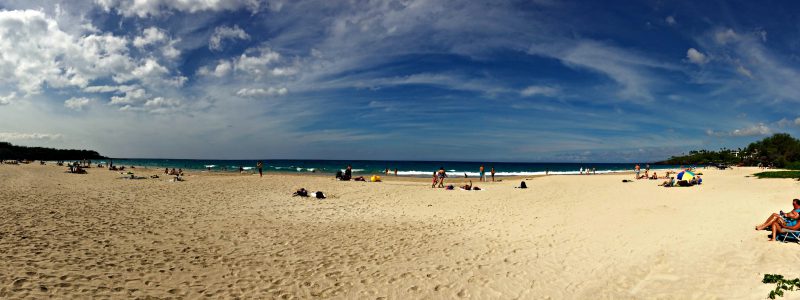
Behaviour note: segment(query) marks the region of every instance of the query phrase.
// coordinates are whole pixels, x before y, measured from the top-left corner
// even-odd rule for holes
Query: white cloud
[[[187,78],[183,76],[179,76],[171,77],[167,68],[162,65],[156,60],[152,58],[148,58],[144,60],[142,64],[133,69],[130,73],[118,74],[114,76],[114,80],[119,83],[123,83],[135,80],[142,82],[145,86],[152,87],[170,86],[175,87],[181,87],[186,82]]]
[[[0,11],[0,54],[0,83],[5,82],[16,85],[18,89],[29,94],[38,94],[45,83],[51,88],[78,87],[87,86],[92,80],[118,73],[123,73],[134,64],[127,53],[127,39],[105,34],[101,35],[91,34],[80,36],[73,36],[61,30],[55,20],[38,11],[31,10]]]
[[[9,132],[0,132],[0,140],[4,141],[27,140],[51,140],[63,138],[61,134],[36,133],[31,133]]]
[[[133,90],[124,91],[124,96],[112,96],[110,104],[120,105],[124,105],[139,104],[144,102],[148,96],[147,92],[141,88],[131,89]]]
[[[150,27],[143,30],[143,34],[141,36],[137,36],[133,41],[133,45],[138,48],[142,48],[149,45],[160,43],[167,40],[168,38],[165,32],[158,28],[154,27]]]
[[[138,87],[134,85],[120,85],[116,86],[104,85],[99,86],[87,86],[81,90],[88,93],[100,93],[121,92],[127,92]]]
[[[665,18],[665,20],[667,24],[672,26],[677,24],[675,17],[670,15]]]
[[[249,49],[235,60],[234,66],[236,70],[245,72],[255,76],[260,76],[267,73],[270,73],[268,66],[275,62],[277,62],[281,57],[279,53],[267,48],[259,47],[261,48],[255,48]]]
[[[165,58],[174,59],[181,55],[180,50],[176,49],[175,44],[181,40],[179,39],[172,40],[165,31],[156,27],[151,27],[144,29],[142,35],[134,38],[133,45],[138,48],[142,49],[149,46],[160,46],[161,53]]]
[[[552,97],[557,95],[560,93],[560,89],[555,87],[547,86],[530,86],[520,91],[521,95],[526,97],[537,96],[541,96]]]
[[[607,76],[623,87],[619,94],[622,98],[652,100],[651,90],[657,83],[657,77],[650,74],[650,69],[677,70],[678,68],[669,64],[653,60],[647,57],[625,49],[590,40],[582,40],[550,47],[540,46],[529,49],[530,54],[542,55],[559,59],[566,65],[576,68],[587,69]]]
[[[64,102],[64,106],[68,108],[73,110],[80,111],[85,107],[89,105],[91,101],[89,98],[81,97],[74,97],[69,99]]]
[[[297,74],[299,70],[295,65],[278,65],[281,60],[281,55],[277,52],[265,47],[248,48],[243,54],[230,60],[221,60],[217,62],[215,66],[204,66],[198,69],[198,74],[206,76],[224,77],[234,71],[238,74],[248,76],[253,80],[258,80],[268,75],[276,77],[289,76]]]
[[[152,90],[158,96],[170,89],[183,87],[188,78],[179,75],[175,75],[154,56],[139,59],[132,57],[128,47],[133,46],[138,48],[157,47],[165,58],[174,58],[181,53],[174,48],[175,42],[163,30],[153,27],[144,30],[142,36],[136,37],[132,43],[124,37],[119,37],[106,33],[68,33],[61,30],[56,20],[46,15],[42,11],[28,10],[0,11],[0,82],[15,86],[18,91],[33,95],[42,93],[44,87],[55,90],[77,87],[88,93],[124,93],[124,96],[116,95],[111,98],[111,104],[144,105],[150,94],[146,90]],[[85,107],[84,101],[77,97],[64,103],[65,107],[78,110]],[[117,86],[103,85],[92,86],[93,82],[111,80],[121,85]]]
[[[166,11],[171,10],[190,13],[194,13],[206,11],[217,11],[247,9],[253,12],[259,11],[260,1],[256,0],[182,0],[178,1],[168,0],[94,0],[98,5],[106,11],[115,11],[127,17],[134,16],[142,17],[157,16],[162,14]]]
[[[11,103],[12,101],[16,99],[16,92],[11,92],[11,93],[5,96],[0,96],[0,105],[7,105]]]
[[[719,131],[715,131],[710,129],[706,130],[706,134],[712,136],[730,136],[734,137],[753,136],[762,136],[771,134],[772,130],[766,125],[762,123],[757,124],[743,128],[734,130],[729,132]]]
[[[244,30],[238,27],[238,25],[234,25],[233,27],[222,26],[215,28],[214,32],[211,36],[209,40],[209,49],[214,51],[218,51],[222,50],[222,42],[227,39],[234,40],[239,39],[244,40],[248,40],[250,37]]]
[[[719,30],[715,32],[714,37],[715,41],[719,44],[725,44],[739,40],[739,36],[736,32],[731,29],[726,29],[724,30]]]
[[[799,117],[795,119],[794,122],[795,125],[800,126],[800,117]]]
[[[244,88],[237,91],[236,95],[242,97],[252,97],[273,96],[280,96],[288,94],[288,89],[284,87],[279,88],[271,87],[267,88],[269,89],[256,88],[252,89]]]
[[[221,60],[212,70],[205,66],[200,68],[197,73],[201,75],[220,77],[223,77],[229,74],[233,67],[229,61],[225,60]]]
[[[689,48],[687,51],[687,57],[691,63],[698,64],[696,65],[701,65],[706,64],[709,60],[707,56],[694,48]]]
[[[754,77],[751,71],[743,66],[742,65],[738,65],[736,69],[737,73],[738,73],[752,79]]]

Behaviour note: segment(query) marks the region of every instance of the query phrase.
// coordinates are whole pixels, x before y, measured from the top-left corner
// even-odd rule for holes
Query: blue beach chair
[[[781,242],[786,242],[787,239],[793,239],[795,242],[800,243],[800,231],[795,230],[781,229],[778,234],[778,238],[777,236],[776,239],[781,238]],[[782,234],[782,239],[781,237]]]

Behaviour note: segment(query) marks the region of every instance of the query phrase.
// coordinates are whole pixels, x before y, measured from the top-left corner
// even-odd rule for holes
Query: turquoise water
[[[551,163],[473,162],[433,161],[375,161],[355,160],[351,161],[335,160],[264,160],[264,172],[299,173],[333,173],[345,169],[347,165],[351,165],[355,174],[382,174],[388,167],[393,175],[395,167],[398,171],[397,174],[403,176],[429,176],[435,171],[442,167],[452,176],[457,176],[465,174],[469,176],[478,176],[479,166],[484,165],[487,176],[493,166],[496,171],[496,176],[528,176],[550,174],[579,174],[581,168],[588,169],[594,168],[598,174],[605,173],[632,171],[635,164],[627,163]],[[240,167],[249,172],[255,172],[256,160],[198,160],[176,159],[113,159],[113,164],[119,166],[142,166],[152,168],[180,168],[186,170],[204,170],[214,172],[238,172]],[[650,169],[675,169],[680,166],[662,165],[652,165]],[[641,164],[643,170],[646,164]]]

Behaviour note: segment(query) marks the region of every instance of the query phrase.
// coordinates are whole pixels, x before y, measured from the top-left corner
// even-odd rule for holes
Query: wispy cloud
[[[83,97],[75,97],[65,100],[64,105],[65,107],[76,111],[80,111],[90,104],[91,100],[91,99]]]
[[[737,129],[730,131],[715,131],[709,128],[706,132],[707,135],[714,136],[731,136],[735,137],[750,136],[763,136],[771,134],[772,130],[766,125],[762,123],[758,123],[748,127]]]
[[[53,140],[62,138],[62,134],[38,133],[32,133],[10,132],[0,132],[0,141],[9,141],[32,140]]]

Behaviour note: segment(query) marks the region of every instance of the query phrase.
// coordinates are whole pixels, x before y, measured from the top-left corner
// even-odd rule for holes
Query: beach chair
[[[781,240],[782,242],[786,242],[787,238],[790,239],[794,239],[796,243],[800,243],[800,231],[784,229],[781,229],[776,239],[781,237],[781,235],[783,235]]]

